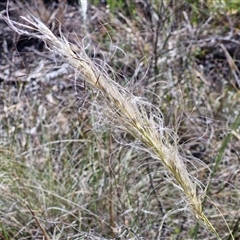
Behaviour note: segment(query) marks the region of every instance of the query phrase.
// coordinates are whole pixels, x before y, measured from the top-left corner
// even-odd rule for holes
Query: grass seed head
[[[186,202],[189,208],[198,221],[204,225],[217,236],[218,236],[216,231],[202,210],[202,204],[200,196],[197,192],[198,185],[196,180],[190,175],[182,159],[179,155],[175,138],[175,134],[170,133],[164,126],[162,115],[160,111],[143,99],[138,98],[126,89],[122,87],[115,82],[111,80],[104,70],[92,62],[85,52],[83,47],[79,48],[69,43],[63,35],[59,38],[54,35],[40,20],[31,15],[28,17],[22,17],[30,26],[11,21],[9,18],[4,18],[14,30],[20,34],[25,34],[42,39],[47,45],[50,50],[63,58],[79,73],[84,77],[85,81],[100,92],[105,100],[105,114],[114,125],[129,132],[138,140],[142,142],[144,150],[148,152],[156,159],[162,163],[167,171],[171,175],[174,180],[174,184],[180,191],[183,198]]]

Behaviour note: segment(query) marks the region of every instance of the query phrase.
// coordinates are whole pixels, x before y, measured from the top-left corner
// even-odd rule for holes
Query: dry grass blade
[[[28,208],[31,213],[37,224],[41,230],[43,234],[43,236],[44,236],[46,240],[50,240],[50,238],[47,233],[46,231],[36,216],[34,212],[28,204],[27,206]]]
[[[239,75],[240,77],[240,72],[234,61],[228,52],[226,48],[222,43],[221,45],[220,45],[222,49],[225,54],[227,60],[231,71],[235,79],[235,81],[236,83],[232,83],[233,86],[237,89],[236,85],[237,83],[237,86],[240,86]]]
[[[153,157],[161,162],[174,179],[174,185],[178,188],[191,211],[198,221],[204,225],[219,238],[217,232],[203,212],[202,205],[201,194],[197,194],[198,187],[197,180],[190,176],[178,152],[176,141],[176,136],[168,130],[164,128],[161,112],[149,103],[136,97],[128,91],[112,81],[106,73],[100,67],[93,63],[83,50],[77,54],[73,50],[74,46],[69,43],[64,37],[58,38],[39,20],[33,16],[27,17],[21,17],[33,27],[14,22],[5,17],[5,19],[12,28],[12,29],[21,34],[26,34],[30,36],[37,37],[45,41],[51,50],[57,54],[61,55],[76,71],[80,73],[91,86],[99,90],[106,100],[106,108],[105,113],[114,124],[119,127],[124,129],[133,135],[137,139],[143,143],[145,151],[149,152]]]

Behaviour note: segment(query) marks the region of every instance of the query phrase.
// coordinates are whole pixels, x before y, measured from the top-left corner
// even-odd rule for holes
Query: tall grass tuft
[[[21,17],[31,26],[11,21],[9,18],[4,18],[13,29],[20,34],[24,34],[41,39],[46,43],[50,50],[64,58],[92,87],[99,90],[104,100],[104,113],[113,124],[117,127],[123,129],[133,135],[136,139],[142,143],[142,149],[151,154],[151,156],[161,162],[169,174],[169,179],[180,192],[189,209],[199,222],[204,225],[219,239],[219,235],[203,211],[202,206],[202,199],[204,199],[204,192],[197,180],[190,175],[184,163],[184,159],[178,154],[177,135],[172,131],[165,128],[162,113],[146,100],[135,96],[125,88],[119,85],[110,78],[105,69],[94,63],[85,52],[83,46],[77,47],[69,43],[63,35],[59,39],[39,20],[32,15],[28,17]]]

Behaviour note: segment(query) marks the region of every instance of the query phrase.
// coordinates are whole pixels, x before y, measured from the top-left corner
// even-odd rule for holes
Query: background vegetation
[[[15,34],[2,19],[0,25],[0,95],[0,239],[197,239],[212,239],[216,238],[202,226],[198,225],[196,219],[188,211],[183,201],[183,196],[179,195],[162,165],[143,152],[131,135],[118,129],[107,122],[97,101],[98,92],[90,88],[66,63],[49,51],[45,45],[38,40]],[[31,2],[17,1],[8,3],[10,18],[20,22],[19,15],[25,15],[30,11],[48,25],[55,34],[59,35],[59,27],[70,42],[82,42],[85,46],[85,50],[93,61],[102,65],[103,60],[110,76],[119,84],[125,87],[136,95],[145,98],[161,110],[166,127],[178,134],[178,144],[181,155],[187,159],[185,163],[193,176],[206,186],[207,197],[204,201],[204,211],[222,239],[239,239],[239,207],[240,115],[239,29],[240,25],[238,1],[192,1],[188,0],[100,1],[94,0],[89,2],[85,21],[81,6],[75,1],[38,1]],[[1,4],[1,13],[5,15],[6,5]]]

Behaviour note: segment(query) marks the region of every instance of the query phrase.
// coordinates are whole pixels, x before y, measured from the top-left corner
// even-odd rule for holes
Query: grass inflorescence
[[[203,34],[202,30],[209,28],[208,19],[197,32],[195,13],[199,18],[200,10],[190,11],[190,6],[184,1],[173,6],[164,2],[158,3],[142,2],[132,6],[129,1],[122,1],[120,5],[106,6],[99,4],[99,9],[90,8],[102,17],[96,33],[86,35],[91,28],[87,14],[87,4],[82,12],[84,20],[83,32],[86,36],[65,35],[60,28],[53,33],[41,19],[31,14],[21,18],[24,22],[13,21],[8,17],[3,17],[12,29],[19,34],[32,38],[37,38],[45,42],[47,59],[54,59],[55,69],[49,75],[50,68],[41,61],[36,71],[29,76],[26,85],[21,82],[16,95],[19,102],[11,106],[11,101],[5,96],[1,130],[7,137],[3,142],[9,151],[2,151],[1,166],[1,191],[6,192],[1,199],[2,238],[7,239],[18,239],[30,236],[41,236],[47,239],[80,239],[84,237],[91,239],[117,238],[130,239],[140,238],[155,239],[176,237],[181,238],[208,238],[212,237],[234,239],[238,234],[238,217],[232,218],[226,214],[230,211],[236,212],[239,195],[237,187],[237,171],[227,165],[237,163],[238,149],[232,138],[239,138],[239,113],[233,110],[239,106],[237,79],[238,70],[233,58],[222,44],[218,45],[224,50],[233,78],[229,82],[218,85],[210,74],[214,71],[209,66],[209,76],[197,65],[209,52],[208,40],[198,40]],[[34,79],[40,77],[44,87],[42,92],[46,100],[42,102],[34,93],[34,87],[30,94],[26,90],[29,85],[29,79],[34,82],[33,86],[38,86]],[[53,82],[52,78],[61,78],[63,74],[68,74],[68,79],[75,79],[70,84],[61,86]],[[60,97],[62,89],[67,89],[72,93]],[[128,32],[124,40],[120,38],[118,33]],[[186,217],[188,209],[195,218]],[[194,218],[203,227],[195,226]],[[137,63],[135,55],[142,55]],[[106,14],[99,13],[106,7]],[[124,16],[125,6],[128,10]],[[67,67],[72,66],[73,72]],[[101,50],[96,46],[101,44]],[[187,5],[188,11],[184,10]]]
[[[20,34],[22,33],[37,37],[45,41],[48,46],[57,54],[64,58],[77,72],[81,74],[84,78],[92,87],[96,88],[102,93],[106,100],[106,109],[105,115],[113,122],[116,127],[123,128],[130,133],[146,147],[146,151],[151,153],[153,157],[160,161],[164,165],[167,170],[173,177],[179,189],[180,189],[187,204],[196,218],[205,225],[217,236],[216,231],[202,210],[201,196],[197,194],[197,185],[191,177],[186,168],[178,153],[178,149],[175,143],[174,136],[169,135],[162,120],[161,113],[152,111],[153,106],[149,103],[137,98],[127,90],[113,82],[101,68],[93,63],[83,51],[78,54],[73,52],[73,48],[64,37],[58,38],[38,19],[33,16],[28,18],[21,17],[33,26],[32,30],[37,31],[36,33],[30,33],[25,30],[19,30],[9,21],[10,26]],[[23,24],[14,23],[23,27]],[[25,24],[26,29],[31,28]]]

